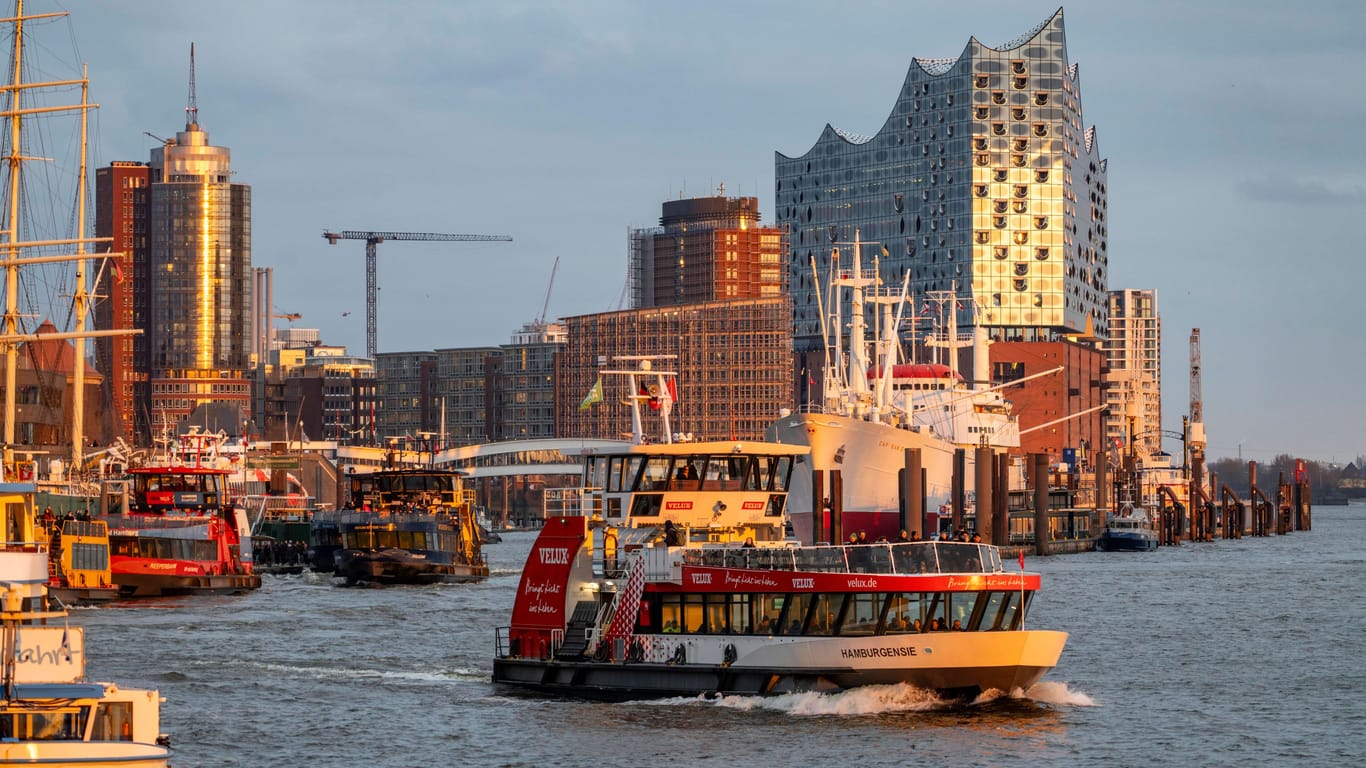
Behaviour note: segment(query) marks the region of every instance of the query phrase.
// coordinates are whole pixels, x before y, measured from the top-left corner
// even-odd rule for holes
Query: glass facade
[[[776,153],[775,194],[778,225],[790,230],[787,267],[794,306],[794,342],[801,351],[820,348],[820,321],[811,266],[813,258],[822,274],[829,268],[832,248],[852,246],[856,230],[865,244],[864,258],[880,255],[879,272],[885,284],[897,286],[908,269],[913,293],[956,290],[961,300],[959,324],[984,324],[1003,339],[1040,339],[1052,332],[1082,332],[1091,318],[1096,333],[1104,337],[1108,294],[1106,162],[1099,158],[1093,129],[1083,129],[1078,69],[1067,61],[1062,9],[1036,29],[996,49],[972,39],[957,59],[914,59],[889,118],[875,136],[867,137],[828,127],[809,151],[795,158]]]

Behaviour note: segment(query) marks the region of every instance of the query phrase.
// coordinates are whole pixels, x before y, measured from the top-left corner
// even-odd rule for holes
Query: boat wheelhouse
[[[206,460],[208,452],[200,443],[214,439],[211,435],[190,434],[180,439],[196,447],[169,456],[164,462],[129,469],[124,480],[106,483],[103,502],[110,540],[110,565],[114,581],[124,597],[164,596],[203,593],[237,593],[260,588],[261,576],[254,572],[250,530],[245,511],[233,505],[226,483],[231,471],[213,466]]]
[[[310,560],[314,570],[329,571],[352,585],[361,583],[400,584],[456,583],[483,580],[489,575],[471,498],[464,488],[460,471],[431,468],[394,468],[349,476],[350,500],[347,509],[316,512],[311,519]]]
[[[50,519],[45,513],[39,524],[48,542],[49,554],[49,594],[64,605],[97,605],[111,601],[118,596],[119,590],[112,578],[108,529],[106,520],[88,519],[83,514],[74,516],[69,514]]]
[[[528,555],[509,626],[498,629],[493,682],[576,697],[627,698],[708,693],[749,694],[837,690],[867,685],[902,683],[957,694],[1028,688],[1056,664],[1068,636],[1064,632],[1026,628],[1024,617],[1041,584],[1039,575],[1006,570],[994,545],[951,542],[915,542],[838,546],[802,546],[786,535],[786,503],[796,459],[810,449],[785,443],[717,442],[636,444],[623,449],[586,455],[580,512],[549,518]]]

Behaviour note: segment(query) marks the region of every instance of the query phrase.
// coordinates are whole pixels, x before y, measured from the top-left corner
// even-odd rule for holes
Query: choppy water
[[[173,766],[531,766],[741,765],[1136,766],[1155,764],[1219,766],[1352,766],[1366,756],[1366,505],[1315,509],[1315,531],[1282,537],[1165,548],[1155,553],[1093,553],[1029,560],[1027,567],[1044,573],[1044,591],[1028,622],[1072,633],[1059,667],[1025,696],[948,707],[923,692],[899,686],[837,694],[613,704],[560,701],[500,692],[489,683],[494,628],[506,623],[531,534],[514,534],[487,549],[494,575],[484,584],[417,588],[343,589],[313,575],[267,577],[262,591],[245,596],[140,602],[75,612],[74,621],[88,625],[90,677],[163,691],[163,728],[173,737]]]

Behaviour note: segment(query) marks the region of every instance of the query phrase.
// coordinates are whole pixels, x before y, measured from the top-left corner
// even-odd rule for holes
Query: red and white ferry
[[[179,450],[167,452],[167,457],[150,465],[128,469],[126,479],[105,485],[105,516],[109,529],[111,575],[122,597],[141,597],[207,593],[235,593],[260,588],[261,576],[254,572],[249,524],[245,511],[232,504],[226,480],[233,470],[214,465],[213,446],[217,436],[194,432],[180,438]]]
[[[801,546],[785,536],[786,502],[794,465],[807,447],[763,442],[669,442],[666,409],[663,442],[586,455],[580,514],[548,518],[525,563],[510,626],[498,630],[493,682],[577,697],[624,698],[712,693],[751,694],[838,690],[867,685],[904,683],[957,695],[1028,688],[1055,666],[1067,638],[1066,632],[1025,628],[1026,611],[1040,586],[1040,575],[1004,569],[997,547],[978,543],[914,542],[840,546]],[[627,392],[638,392],[636,377],[672,375],[647,370],[622,372],[630,379]],[[668,392],[662,380],[654,391]]]

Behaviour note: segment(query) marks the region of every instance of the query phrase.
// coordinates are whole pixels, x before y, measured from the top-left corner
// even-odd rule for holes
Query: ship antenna
[[[188,131],[197,127],[197,106],[195,76],[195,61],[194,44],[192,41],[190,51],[190,62],[188,92],[188,97],[186,111],[186,127]]]

